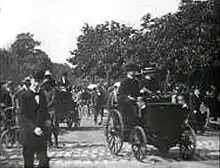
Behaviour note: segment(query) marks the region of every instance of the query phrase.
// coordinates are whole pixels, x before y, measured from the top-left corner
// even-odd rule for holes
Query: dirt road
[[[65,124],[61,124],[62,129],[59,138],[59,147],[57,148],[53,147],[48,149],[48,154],[51,159],[50,164],[51,168],[67,168],[80,167],[84,168],[97,167],[99,168],[122,167],[126,168],[131,167],[137,167],[172,168],[176,167],[181,168],[188,168],[186,167],[195,168],[211,168],[215,168],[219,167],[219,132],[215,131],[208,131],[202,136],[197,136],[197,144],[196,155],[192,161],[183,161],[178,157],[178,148],[172,148],[168,157],[162,157],[158,155],[156,150],[151,151],[149,155],[146,158],[143,163],[136,161],[131,151],[129,144],[125,143],[122,150],[119,155],[120,156],[115,156],[110,153],[106,145],[106,142],[102,128],[93,124],[92,119],[88,120],[82,120],[81,126],[79,130],[69,130],[65,129]],[[14,167],[22,167],[23,161],[21,155],[21,149],[19,149],[10,151],[10,158],[11,159],[7,160],[1,156],[0,163],[0,167],[5,167],[14,165]]]

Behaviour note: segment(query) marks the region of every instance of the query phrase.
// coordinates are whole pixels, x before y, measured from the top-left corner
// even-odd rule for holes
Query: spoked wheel
[[[14,149],[19,149],[21,147],[20,138],[20,127],[16,126],[15,126],[11,128],[7,130],[6,130],[1,134],[0,141],[0,150],[1,154],[7,157],[8,157],[8,153]]]
[[[145,132],[143,128],[139,126],[135,126],[132,130],[130,134],[130,142],[132,146],[132,150],[135,157],[138,161],[142,161],[145,157],[147,152],[147,138]]]
[[[123,145],[123,140],[124,126],[121,113],[117,110],[111,110],[107,118],[106,128],[105,129],[105,133],[108,145],[108,147],[112,153],[116,155],[120,152]]]
[[[189,125],[187,128],[182,134],[180,145],[180,157],[185,160],[190,159],[191,159],[195,152],[196,146],[196,136],[194,131]]]

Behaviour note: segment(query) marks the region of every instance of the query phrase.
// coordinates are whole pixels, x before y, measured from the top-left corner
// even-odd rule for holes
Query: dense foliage
[[[207,1],[197,1],[189,0],[182,1],[177,12],[173,14],[170,13],[159,18],[152,18],[150,14],[146,14],[142,19],[141,30],[136,30],[128,26],[113,21],[97,25],[93,27],[85,24],[82,29],[82,33],[77,40],[77,48],[71,52],[72,56],[68,61],[77,66],[75,73],[78,76],[84,76],[91,77],[94,81],[95,75],[99,78],[114,79],[120,79],[122,72],[122,65],[128,62],[134,62],[138,64],[142,67],[148,66],[154,64],[165,73],[161,79],[166,80],[165,85],[179,82],[186,83],[187,85],[200,83],[207,84],[213,83],[217,85],[219,82],[218,74],[220,65],[218,55],[219,49],[218,22],[217,20],[219,9],[216,1],[211,0]]]
[[[130,61],[137,64],[142,67],[155,65],[161,73],[157,77],[161,85],[164,89],[173,84],[180,82],[188,85],[195,84],[202,84],[206,85],[213,84],[220,87],[220,75],[219,38],[219,0],[198,1],[190,0],[182,0],[176,13],[170,14],[170,13],[158,18],[152,18],[149,13],[142,17],[141,28],[138,30],[123,24],[113,21],[91,26],[86,23],[82,28],[82,33],[77,39],[77,48],[71,51],[71,57],[67,60],[77,68],[72,69],[66,64],[58,64],[52,63],[47,53],[40,49],[40,42],[34,39],[33,34],[27,33],[22,33],[17,36],[13,44],[7,49],[0,49],[0,56],[1,66],[0,70],[1,80],[12,79],[18,82],[34,70],[39,69],[45,70],[50,69],[58,80],[63,72],[68,71],[70,80],[74,83],[89,82],[96,82],[100,79],[110,82],[121,79],[123,72],[123,66]]]

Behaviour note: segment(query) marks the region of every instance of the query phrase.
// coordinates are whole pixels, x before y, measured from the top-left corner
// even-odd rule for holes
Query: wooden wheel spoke
[[[120,149],[121,143],[122,143],[121,138],[118,134],[115,138],[116,140],[116,144],[117,150]]]
[[[108,146],[110,150],[113,154],[117,154],[121,149],[123,144],[123,126],[122,117],[119,111],[115,110],[111,110],[109,114],[107,120],[106,128],[105,129],[105,133],[108,145]]]
[[[114,135],[110,134],[109,133],[108,140],[109,146],[112,142],[113,136]]]
[[[114,152],[115,152],[115,137],[113,135],[111,147]]]
[[[132,145],[132,148],[134,155],[137,160],[142,161],[144,158],[147,152],[147,150],[145,146],[147,143],[146,136],[143,128],[139,126],[135,126],[137,127],[134,127],[132,131],[131,130],[130,141]]]

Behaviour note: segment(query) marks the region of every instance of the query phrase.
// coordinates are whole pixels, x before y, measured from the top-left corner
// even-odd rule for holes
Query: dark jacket
[[[198,97],[195,95],[193,95],[192,98],[192,104],[193,108],[191,109],[199,111],[201,103],[201,101],[200,97]]]
[[[20,112],[21,126],[21,136],[22,144],[26,146],[36,147],[40,147],[46,143],[46,139],[47,129],[45,125],[45,121],[50,118],[48,111],[46,98],[44,93],[41,89],[39,96],[39,105],[36,101],[35,98],[35,94],[30,90],[24,92],[21,96]],[[38,136],[34,134],[34,130],[36,127],[40,127],[43,131],[43,136]]]
[[[140,96],[140,89],[138,80],[134,78],[132,79],[131,79],[127,77],[127,78],[124,79],[121,83],[119,89],[119,97],[131,96],[135,98],[138,98],[136,97]]]
[[[108,94],[105,88],[103,87],[99,87],[98,90],[98,92],[96,91],[94,95],[93,96],[93,102],[95,103],[93,103],[96,108],[99,108],[105,106],[107,102]],[[99,95],[98,93],[99,92]]]

